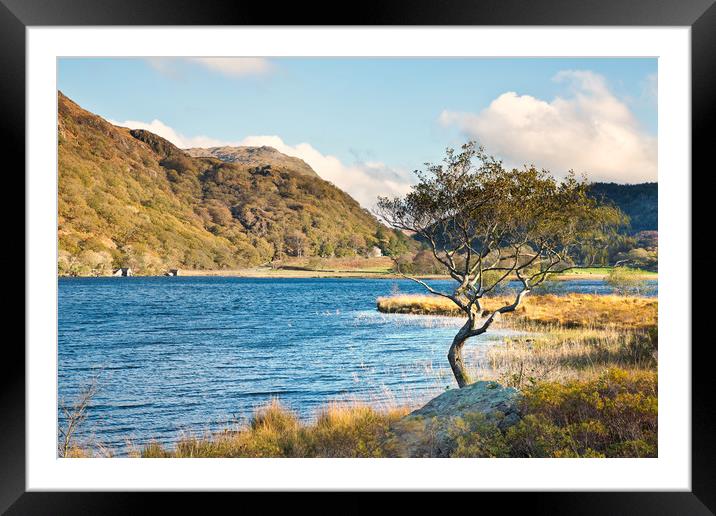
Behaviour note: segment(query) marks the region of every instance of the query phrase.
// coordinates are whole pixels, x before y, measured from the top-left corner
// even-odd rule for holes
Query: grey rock
[[[260,167],[268,165],[272,168],[285,169],[289,169],[307,176],[318,177],[318,175],[307,163],[299,158],[288,156],[269,146],[254,147],[244,146],[237,147],[226,146],[222,147],[200,148],[195,148],[183,149],[191,157],[212,157],[225,162],[242,164],[256,167]]]
[[[403,457],[448,457],[455,446],[453,429],[457,420],[478,414],[484,416],[486,422],[493,423],[503,432],[521,420],[518,405],[520,394],[515,388],[503,386],[496,382],[488,381],[479,381],[460,389],[450,389],[430,401],[422,407],[412,412],[393,425],[391,443],[396,451],[396,455]]]

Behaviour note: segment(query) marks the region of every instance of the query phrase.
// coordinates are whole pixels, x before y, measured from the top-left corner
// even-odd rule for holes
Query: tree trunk
[[[463,361],[462,351],[469,334],[472,325],[469,319],[456,335],[450,348],[448,354],[448,359],[459,388],[462,388],[470,384],[470,379]]]
[[[530,290],[526,288],[518,293],[513,303],[502,307],[496,310],[484,321],[480,327],[476,327],[477,313],[471,311],[466,322],[454,338],[448,353],[448,359],[459,387],[462,388],[470,384],[470,379],[465,368],[462,355],[462,350],[467,339],[485,333],[496,319],[498,317],[507,312],[514,312],[520,304],[522,299]]]

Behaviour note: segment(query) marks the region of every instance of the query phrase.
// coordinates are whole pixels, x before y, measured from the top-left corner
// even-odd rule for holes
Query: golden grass
[[[64,457],[67,458],[89,458],[93,456],[93,452],[88,449],[76,446],[72,446],[74,447],[69,448],[66,453]]]
[[[439,296],[429,295],[418,295],[400,294],[394,296],[377,298],[377,305],[378,311],[386,313],[401,313],[427,315],[442,315],[457,316],[465,314],[453,302],[448,299]]]
[[[509,313],[504,316],[542,325],[557,325],[576,328],[602,328],[613,327],[643,329],[656,326],[657,322],[658,302],[656,298],[630,296],[578,294],[559,295],[527,295],[520,307],[513,313]],[[419,295],[398,295],[389,297],[381,297],[377,299],[377,307],[380,312],[432,315],[462,316],[463,312],[449,299],[437,296]],[[483,306],[487,313],[512,302],[513,298],[505,296],[498,296],[484,299]]]
[[[111,448],[92,440],[81,444],[72,444],[67,450],[64,456],[60,455],[60,457],[67,458],[110,458],[114,456],[114,452]]]
[[[395,408],[378,411],[369,406],[356,403],[348,404],[329,404],[319,412],[315,422],[307,423],[300,421],[296,414],[284,407],[276,399],[256,412],[248,426],[233,430],[228,429],[220,433],[201,437],[190,437],[180,440],[174,449],[167,449],[156,443],[145,446],[138,455],[147,458],[236,457],[267,457],[271,458],[288,457],[379,457],[393,454],[385,445],[390,425],[408,413],[408,408]]]

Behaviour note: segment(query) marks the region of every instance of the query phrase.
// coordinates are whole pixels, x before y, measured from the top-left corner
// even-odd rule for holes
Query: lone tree
[[[586,192],[586,180],[578,181],[572,172],[560,182],[546,172],[532,166],[509,170],[473,142],[468,142],[459,153],[447,148],[444,164],[426,164],[426,172],[416,171],[419,182],[402,198],[379,198],[377,215],[393,228],[414,233],[428,245],[434,256],[457,284],[452,292],[443,292],[414,277],[402,275],[420,284],[431,293],[450,299],[466,314],[467,320],[454,338],[447,358],[460,388],[471,383],[463,359],[463,348],[467,340],[485,333],[500,315],[517,309],[526,294],[539,285],[551,274],[578,267],[574,260],[582,247],[593,249],[603,245],[624,221],[624,216],[615,207],[598,205]],[[513,301],[487,314],[483,308],[484,297],[495,293],[497,287],[512,280],[519,287]]]

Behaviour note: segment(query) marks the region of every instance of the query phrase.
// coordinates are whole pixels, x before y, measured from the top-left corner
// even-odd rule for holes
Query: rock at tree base
[[[468,419],[482,418],[485,424],[494,425],[502,432],[521,420],[517,404],[520,394],[515,388],[503,386],[493,381],[479,381],[460,389],[450,389],[433,399],[421,408],[412,412],[393,425],[390,442],[399,457],[449,457],[455,448],[458,429]]]

